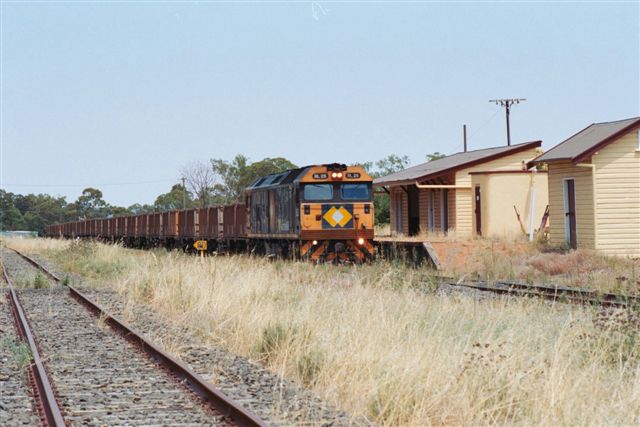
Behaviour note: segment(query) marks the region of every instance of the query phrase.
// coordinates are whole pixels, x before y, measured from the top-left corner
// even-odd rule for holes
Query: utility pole
[[[463,137],[464,151],[466,154],[467,150],[467,128],[465,123],[463,126]]]
[[[514,104],[518,104],[527,100],[524,98],[518,98],[514,99],[498,99],[490,100],[488,101],[500,106],[505,107],[506,119],[507,141],[507,145],[509,146],[511,145],[510,136],[510,127],[509,118],[511,106]]]
[[[185,177],[182,177],[181,180],[182,180],[183,194],[183,209],[186,209],[186,192],[185,181]]]

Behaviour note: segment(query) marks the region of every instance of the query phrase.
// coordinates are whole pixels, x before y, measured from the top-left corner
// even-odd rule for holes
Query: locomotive
[[[245,191],[248,222],[247,233],[250,251],[259,250],[271,255],[291,255],[316,261],[322,260],[331,261],[335,259],[361,261],[373,257],[374,221],[372,195],[372,179],[361,166],[348,166],[341,164],[329,164],[318,166],[309,166],[263,177],[251,184]]]
[[[297,168],[259,178],[245,189],[244,203],[106,218],[85,220],[53,225],[45,228],[48,237],[93,238],[104,241],[121,242],[126,246],[143,248],[157,246],[190,250],[197,241],[206,241],[207,252],[246,252],[271,256],[311,260],[317,262],[345,261],[360,262],[374,258],[374,217],[372,179],[361,166],[351,166],[336,163]]]

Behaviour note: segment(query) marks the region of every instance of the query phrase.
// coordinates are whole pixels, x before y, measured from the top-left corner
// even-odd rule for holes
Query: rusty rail
[[[546,285],[536,285],[513,281],[497,281],[492,284],[485,282],[457,282],[445,279],[442,283],[452,286],[469,288],[482,291],[508,295],[521,296],[537,297],[552,301],[569,302],[587,305],[596,305],[608,307],[621,307],[636,306],[640,305],[640,297],[623,295],[608,293],[600,293],[596,291],[566,287]]]
[[[231,418],[238,426],[255,427],[253,426],[268,427],[267,423],[207,382],[183,363],[162,350],[138,332],[115,316],[109,314],[106,310],[73,287],[67,284],[71,296],[80,302],[90,311],[104,319],[107,324],[141,349],[152,359],[166,368],[179,378],[193,391],[201,397],[216,411]],[[59,278],[48,270],[38,262],[16,250],[11,248],[17,254],[41,270],[55,281],[60,282]]]
[[[12,283],[5,269],[3,267],[3,276],[8,285],[8,298],[11,304],[19,336],[28,343],[33,360],[29,367],[31,376],[34,382],[34,393],[38,401],[37,405],[46,426],[65,426],[65,422],[58,404],[41,356],[38,349],[32,332],[29,325],[23,308],[19,300]]]

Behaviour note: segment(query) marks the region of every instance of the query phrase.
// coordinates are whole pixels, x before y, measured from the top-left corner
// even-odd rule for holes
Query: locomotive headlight
[[[358,244],[362,246],[362,244],[363,246],[365,241],[364,238],[361,237],[359,238],[358,239]]]
[[[343,176],[344,175],[340,172],[336,174],[338,175],[337,176],[338,178],[342,178]]]
[[[338,173],[334,172],[331,174],[332,178],[336,178],[338,175]]]
[[[314,246],[318,244],[318,241],[317,240],[313,240],[312,243]]]

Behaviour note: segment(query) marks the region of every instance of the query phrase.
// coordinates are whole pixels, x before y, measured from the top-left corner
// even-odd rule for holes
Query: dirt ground
[[[451,240],[430,242],[437,254],[442,267],[441,274],[457,278],[489,280],[505,279],[516,279],[534,283],[546,283],[595,289],[605,292],[640,293],[640,259],[606,257],[594,251],[584,249],[564,251],[547,247],[541,244],[524,241],[506,241],[486,239],[475,239],[462,241]]]

